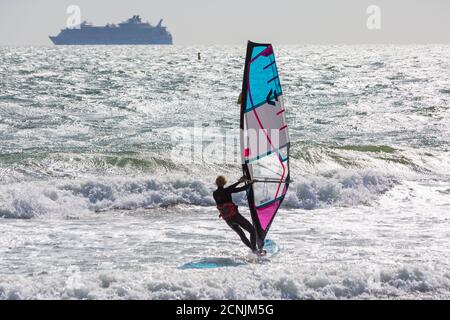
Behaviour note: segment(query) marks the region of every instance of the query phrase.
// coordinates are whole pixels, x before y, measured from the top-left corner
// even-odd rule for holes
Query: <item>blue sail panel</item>
[[[268,100],[272,101],[276,99],[276,97],[282,95],[282,91],[274,55],[273,50],[271,45],[260,45],[253,48],[252,51],[250,60],[247,62],[248,74],[247,84],[248,92],[246,104],[246,110],[247,112],[263,104]]]

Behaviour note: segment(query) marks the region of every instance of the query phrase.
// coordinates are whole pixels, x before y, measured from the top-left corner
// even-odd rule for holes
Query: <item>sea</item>
[[[283,92],[291,143],[290,164],[292,184],[267,237],[277,245],[277,253],[266,259],[256,259],[219,216],[212,197],[216,175],[226,175],[231,184],[243,175],[239,156],[239,107],[236,102],[242,87],[245,45],[237,46],[122,46],[0,47],[0,299],[450,299],[450,45],[274,45]],[[250,218],[245,192],[233,198],[244,216]],[[188,268],[189,263],[206,259],[223,264],[212,268]]]

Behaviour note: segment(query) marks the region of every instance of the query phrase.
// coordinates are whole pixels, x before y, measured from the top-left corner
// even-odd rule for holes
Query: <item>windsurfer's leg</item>
[[[259,250],[262,250],[264,246],[264,241],[262,241],[258,236],[257,238],[257,243]]]
[[[251,249],[256,251],[256,247],[257,237],[256,231],[252,224],[244,217],[240,214],[238,213],[233,220],[242,228],[249,232],[250,234]]]
[[[240,227],[238,224],[233,221],[227,221],[227,224],[238,234],[241,239],[242,242],[251,249],[253,250],[253,248],[254,248],[250,242],[247,238],[244,232]]]

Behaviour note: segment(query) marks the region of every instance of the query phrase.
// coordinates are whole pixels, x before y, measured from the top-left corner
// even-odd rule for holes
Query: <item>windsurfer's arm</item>
[[[241,180],[246,181],[245,179],[241,179],[239,182],[233,185],[232,184],[233,188],[228,190],[232,193],[238,193],[247,190],[250,186],[250,185],[254,183],[254,181],[252,180],[247,181],[247,184],[241,187],[237,188],[236,187],[241,181]]]
[[[227,190],[233,190],[242,182],[240,181],[237,182],[225,188]]]
[[[245,181],[246,181],[245,177],[241,177],[237,182],[225,188],[226,190],[230,190],[234,189],[241,183]]]

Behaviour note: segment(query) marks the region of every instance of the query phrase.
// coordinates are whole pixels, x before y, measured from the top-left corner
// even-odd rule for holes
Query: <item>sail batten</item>
[[[284,199],[290,183],[289,166],[289,149],[290,145],[281,85],[272,45],[249,42],[247,47],[241,104],[241,134],[242,164],[244,175],[249,179],[255,180],[254,184],[249,188],[247,196],[254,226],[257,230],[260,241],[264,240],[278,210]]]

